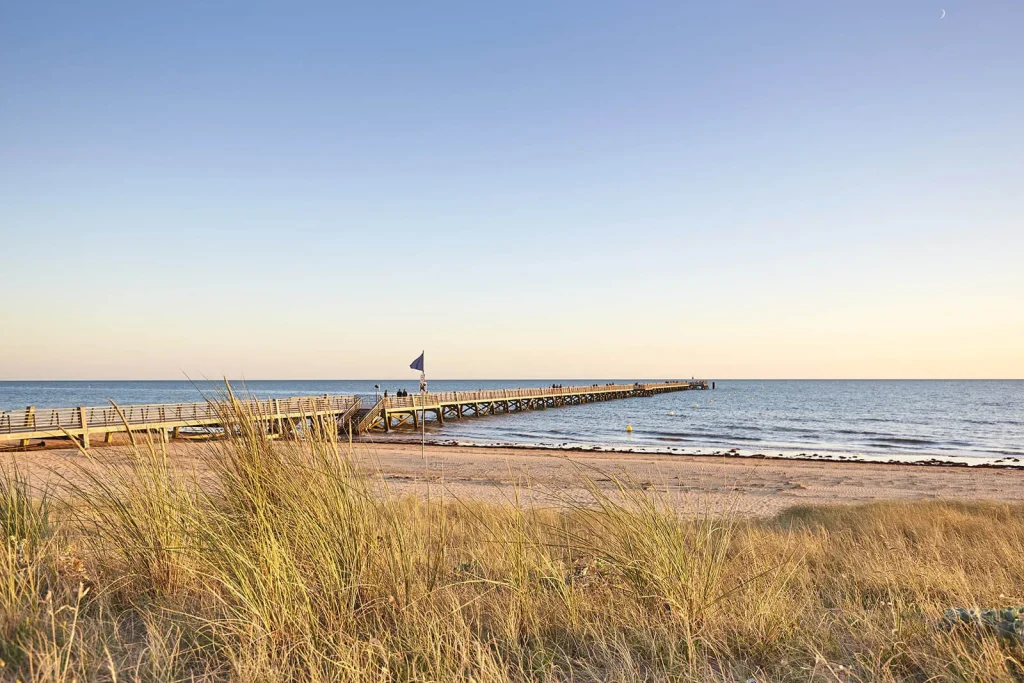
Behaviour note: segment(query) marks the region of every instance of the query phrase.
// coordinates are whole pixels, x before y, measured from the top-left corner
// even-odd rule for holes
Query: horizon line
[[[693,377],[689,380],[683,377],[660,376],[656,377],[549,377],[518,378],[510,377],[450,378],[434,378],[427,381],[487,381],[491,382],[508,381],[522,382],[533,381],[558,381],[575,380],[598,381],[629,380],[693,381],[784,381],[1024,381],[1024,377],[773,377],[769,378],[757,377]],[[91,379],[0,379],[0,382],[11,383],[76,382],[80,383],[97,382],[165,382],[210,383],[285,382],[418,382],[418,378],[232,378],[194,380],[190,378],[180,379],[154,378],[108,379],[89,378]]]

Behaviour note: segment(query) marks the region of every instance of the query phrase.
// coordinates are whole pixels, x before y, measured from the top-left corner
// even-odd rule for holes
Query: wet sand
[[[887,500],[982,500],[1024,503],[1024,469],[960,468],[875,463],[798,461],[726,457],[619,453],[567,452],[542,449],[427,445],[424,459],[418,444],[358,442],[353,446],[354,456],[376,469],[394,493],[438,496],[442,490],[449,499],[501,501],[520,499],[551,507],[592,500],[586,479],[605,491],[615,492],[618,480],[635,489],[661,493],[672,505],[683,511],[727,508],[742,514],[766,516],[795,505],[831,503],[848,504]],[[49,448],[44,450],[0,453],[0,463],[8,465],[14,460],[38,482],[61,475],[77,478],[76,465],[89,466],[89,460],[74,448]],[[180,470],[197,473],[201,479],[209,476],[207,447],[203,442],[173,441],[167,446],[169,459]],[[92,449],[99,457],[128,458],[126,449],[115,445]]]

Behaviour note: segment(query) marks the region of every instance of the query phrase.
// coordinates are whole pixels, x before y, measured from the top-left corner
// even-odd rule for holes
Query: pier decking
[[[592,402],[652,395],[667,392],[709,388],[706,380],[689,381],[445,392],[416,394],[405,397],[385,397],[369,403],[357,396],[329,396],[239,401],[241,411],[278,436],[298,435],[305,428],[328,428],[357,434],[375,430],[388,431],[406,426],[416,427],[429,416],[441,424],[447,420],[575,405]],[[108,443],[114,433],[151,432],[166,440],[196,428],[223,429],[231,420],[231,411],[216,401],[196,403],[60,408],[34,408],[0,411],[0,445],[12,442],[27,446],[35,439],[74,438],[85,448],[90,447],[91,439],[102,435]]]

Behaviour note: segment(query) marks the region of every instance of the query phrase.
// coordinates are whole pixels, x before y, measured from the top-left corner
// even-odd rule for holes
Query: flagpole
[[[421,413],[420,417],[421,435],[421,457],[426,463],[425,452],[425,410],[426,394],[425,372],[421,372]],[[428,470],[428,481],[429,479],[429,468]]]
[[[420,371],[420,397],[421,459],[425,468],[427,508],[428,519],[432,519],[430,490],[431,486],[431,477],[425,451],[425,430],[427,393],[427,385],[424,358],[425,352],[421,351],[420,355],[409,367]],[[441,463],[441,503],[439,512],[441,521],[439,545],[438,550],[442,559],[444,555],[444,482],[443,457]],[[437,418],[440,423],[443,419],[443,408],[439,402],[437,409]],[[415,420],[416,405],[414,399],[413,410],[413,416]]]
[[[427,483],[427,498],[429,503],[430,478],[428,465],[425,454],[425,410],[427,389],[426,380],[424,358],[425,352],[421,352],[420,356],[410,365],[410,369],[420,370],[420,409],[421,443],[421,459],[424,464]],[[415,421],[417,408],[414,397],[413,408],[413,418]]]

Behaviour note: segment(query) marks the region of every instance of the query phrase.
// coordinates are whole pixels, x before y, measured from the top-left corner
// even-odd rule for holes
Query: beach
[[[1024,681],[1024,247],[1019,87],[1024,2],[854,4],[781,1],[762,8],[726,3],[319,3],[297,9],[272,3],[9,4],[3,13],[1,82],[15,96],[0,112],[7,189],[0,207],[6,295],[0,325],[0,681],[129,681],[375,683],[683,683]]]
[[[954,467],[854,462],[834,462],[733,457],[650,454],[620,452],[554,451],[549,449],[427,445],[421,454],[420,444],[361,441],[351,445],[353,458],[382,478],[396,495],[437,496],[484,502],[522,501],[553,508],[592,498],[586,488],[592,484],[606,491],[614,491],[620,484],[649,491],[682,512],[691,513],[710,508],[734,512],[746,516],[767,517],[793,506],[923,500],[1024,502],[1024,470],[1018,468]],[[90,460],[75,448],[62,446],[57,448],[0,454],[0,461],[9,464],[14,461],[38,483],[57,474],[73,479]],[[166,445],[169,461],[182,473],[196,473],[201,481],[207,479],[210,442],[175,440]],[[92,448],[91,453],[100,460],[130,458],[126,445],[116,441],[113,445]],[[340,448],[346,452],[350,445],[342,442]]]
[[[0,601],[25,636],[17,641],[25,670],[48,655],[36,643],[78,632],[78,680],[101,680],[106,669],[128,671],[153,651],[153,680],[265,680],[279,670],[299,672],[288,679],[354,680],[394,678],[389,671],[426,670],[410,680],[652,680],[764,680],[1012,680],[1024,640],[1024,608],[1021,599],[1024,469],[998,466],[948,466],[721,456],[404,443],[367,437],[354,443],[312,432],[303,440],[277,439],[243,415],[229,437],[162,440],[137,432],[135,448],[121,435],[83,451],[56,440],[37,450],[0,452],[0,516],[11,530],[0,560],[15,576]],[[152,642],[200,642],[213,630],[225,647],[156,648]],[[546,656],[550,677],[506,655],[524,650],[530,663]],[[153,625],[126,633],[122,625],[138,617]],[[864,659],[860,653],[897,652],[902,656]],[[960,623],[991,631],[981,641]],[[104,661],[92,656],[113,643],[114,652]],[[959,661],[958,676],[947,676],[949,661]],[[826,676],[847,669],[857,676]]]

